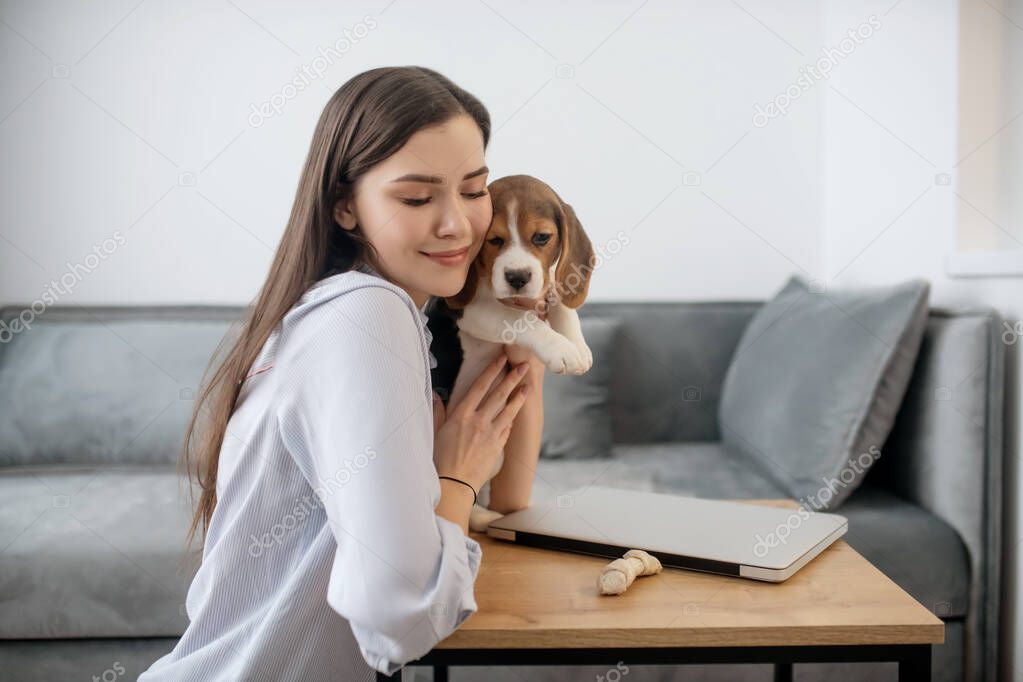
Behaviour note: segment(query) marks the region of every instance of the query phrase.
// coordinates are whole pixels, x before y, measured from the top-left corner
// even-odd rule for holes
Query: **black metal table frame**
[[[775,664],[775,682],[791,682],[793,663],[886,662],[897,662],[899,682],[929,682],[931,678],[931,644],[902,644],[898,645],[831,645],[809,646],[718,647],[597,648],[523,649],[435,649],[409,666],[433,666],[435,682],[447,682],[449,666],[604,665],[612,666],[619,662],[630,665],[745,664]],[[395,678],[377,671],[376,680],[390,680]]]

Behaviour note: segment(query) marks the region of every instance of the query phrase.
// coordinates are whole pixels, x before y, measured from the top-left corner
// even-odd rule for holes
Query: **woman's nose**
[[[472,227],[469,215],[456,206],[452,206],[442,217],[438,231],[439,236],[453,236],[457,238],[463,238],[471,233]]]

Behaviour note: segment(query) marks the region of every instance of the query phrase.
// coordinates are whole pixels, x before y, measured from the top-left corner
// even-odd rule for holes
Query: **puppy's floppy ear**
[[[474,259],[469,268],[464,286],[458,293],[453,296],[445,298],[446,305],[452,310],[463,309],[472,301],[476,294],[480,275],[479,270],[480,266],[478,259]]]
[[[555,290],[562,304],[572,308],[577,308],[582,305],[587,295],[592,269],[592,262],[594,254],[591,242],[582,227],[572,207],[556,194],[559,204],[554,212],[560,240],[560,252],[555,273]]]

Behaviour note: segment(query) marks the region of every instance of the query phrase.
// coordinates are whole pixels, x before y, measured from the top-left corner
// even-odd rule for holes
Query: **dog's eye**
[[[545,245],[549,240],[551,236],[549,233],[536,233],[532,238],[533,243],[539,246]]]
[[[495,246],[501,246],[504,242],[503,238],[499,237],[494,237],[486,241],[491,244]]]

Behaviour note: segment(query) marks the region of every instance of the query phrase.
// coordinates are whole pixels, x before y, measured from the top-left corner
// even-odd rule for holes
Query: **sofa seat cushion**
[[[949,524],[922,508],[868,483],[854,494],[837,512],[848,518],[850,524],[845,540],[880,570],[936,615],[943,618],[966,617],[968,610],[970,572],[968,552],[960,536]]]
[[[555,500],[558,494],[571,488],[591,485],[652,491],[674,491],[686,489],[688,480],[698,480],[702,496],[727,499],[785,498],[785,493],[765,477],[755,475],[742,457],[733,454],[720,442],[672,442],[648,444],[614,444],[612,457],[582,460],[539,460],[531,500],[533,504]]]
[[[880,570],[938,616],[946,619],[966,616],[970,574],[965,546],[953,527],[927,511],[868,483],[859,489],[835,512],[849,518],[849,530],[844,539]],[[539,460],[531,504],[555,502],[558,495],[572,488],[593,485],[651,491],[718,499],[782,499],[790,497],[765,476],[756,475],[756,465],[719,442],[675,442],[654,444],[614,445],[614,457],[588,460]]]
[[[170,467],[109,469],[79,468],[15,468],[0,471],[0,549],[0,629],[0,638],[43,639],[89,637],[160,637],[181,635],[186,625],[185,596],[199,557],[186,558],[184,543],[190,517],[186,491],[181,478]]]

